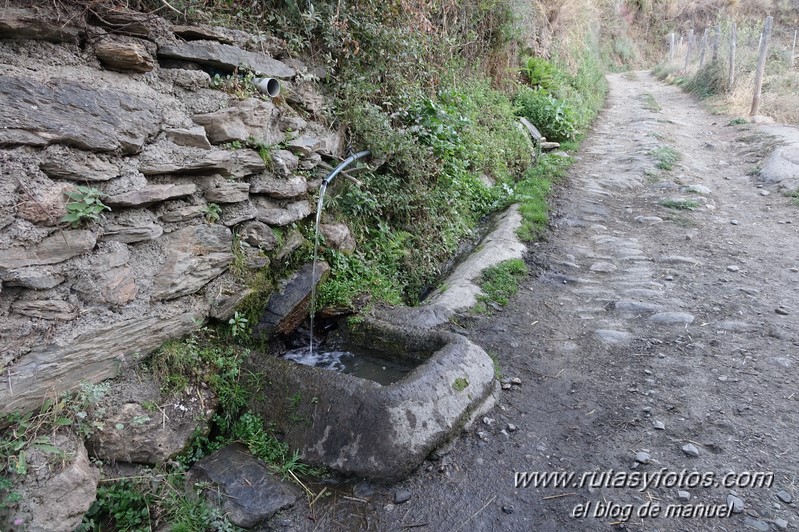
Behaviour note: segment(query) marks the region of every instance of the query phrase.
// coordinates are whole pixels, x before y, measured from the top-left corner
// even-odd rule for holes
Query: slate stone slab
[[[212,487],[203,490],[208,501],[222,509],[233,524],[245,528],[252,528],[261,524],[278,511],[292,506],[299,496],[299,489],[272,476],[265,463],[251,455],[245,446],[239,443],[234,443],[217,451],[195,463],[187,473],[187,491],[193,491],[194,483],[212,483]]]
[[[153,288],[153,298],[169,300],[194,293],[224,272],[233,260],[231,230],[224,226],[202,224],[181,229],[167,236],[167,249],[169,250],[166,261],[156,276]]]
[[[153,351],[167,340],[188,333],[196,328],[194,320],[197,316],[190,311],[176,316],[158,317],[143,317],[110,324],[106,327],[89,331],[63,344],[51,344],[36,348],[22,357],[13,368],[12,386],[0,387],[0,414],[37,408],[53,389],[62,390],[76,389],[82,382],[98,382],[118,375],[125,359],[136,354],[143,356]]]
[[[208,139],[215,144],[236,141],[245,141],[252,138],[265,145],[274,145],[283,142],[285,136],[279,128],[280,110],[271,102],[253,98],[249,98],[236,103],[232,106],[215,112],[193,115],[194,122],[205,127]]]
[[[172,199],[181,198],[193,194],[196,190],[196,185],[192,184],[178,185],[171,184],[167,185],[147,185],[141,189],[109,196],[103,197],[103,202],[107,205],[114,208],[123,207],[144,207],[156,203]]]
[[[255,333],[265,338],[275,333],[280,334],[287,334],[295,330],[308,314],[310,306],[310,297],[313,286],[319,283],[322,278],[330,268],[326,262],[318,262],[315,275],[312,279],[313,268],[311,263],[306,264],[294,274],[280,290],[270,296],[259,323],[255,329]]]
[[[80,83],[63,80],[51,80],[46,83],[27,78],[0,76],[0,145],[31,145],[64,144],[88,150],[105,151],[120,151],[126,154],[139,152],[146,141],[160,130],[162,115],[154,102],[114,89],[97,89]]]
[[[0,256],[0,271],[8,269],[20,268],[28,266],[56,264],[70,259],[94,248],[97,240],[91,231],[81,230],[67,230],[58,232],[44,239],[39,243],[30,247],[13,247],[6,250]]]
[[[37,10],[20,8],[9,8],[4,5],[0,22],[0,38],[11,39],[31,39],[57,42],[76,43],[84,33],[83,29],[71,25],[66,21],[60,21],[45,19]]]
[[[194,41],[175,45],[161,46],[158,51],[158,58],[177,59],[195,62],[216,68],[226,72],[232,72],[236,69],[252,71],[259,75],[276,78],[292,78],[297,73],[294,69],[283,63],[263,54],[243,50],[235,46],[223,44],[213,41]]]

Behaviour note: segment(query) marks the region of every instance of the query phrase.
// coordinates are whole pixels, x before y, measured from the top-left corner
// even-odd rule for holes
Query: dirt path
[[[634,530],[765,530],[799,527],[799,293],[799,209],[778,193],[758,188],[749,174],[769,140],[751,126],[729,126],[729,117],[710,115],[678,89],[660,83],[641,72],[636,77],[613,75],[608,108],[578,155],[564,190],[550,240],[534,247],[528,258],[534,272],[505,311],[467,323],[468,337],[499,358],[504,376],[522,381],[503,393],[496,409],[456,441],[447,455],[424,463],[409,479],[391,487],[357,483],[351,492],[323,498],[310,513],[307,505],[277,521],[282,529],[323,530],[610,530],[623,514],[593,517],[600,504],[630,505],[631,516],[625,527]],[[585,472],[610,470],[640,475],[612,477],[628,487],[601,487],[602,476],[585,477],[596,486],[516,487],[514,472]],[[729,471],[774,473],[771,487],[724,487],[716,484]],[[731,491],[743,504],[743,512],[729,517],[665,517],[667,511],[693,512],[700,503],[709,511],[725,513]],[[660,146],[671,146],[684,156],[671,171],[657,169],[651,151]],[[661,200],[696,201],[696,210],[673,210],[660,205]],[[646,502],[661,509],[661,516],[643,519],[636,516]],[[591,502],[587,517],[571,517],[575,506]],[[394,505],[394,496],[410,493],[409,501]],[[635,482],[651,482],[647,489],[636,489]]]

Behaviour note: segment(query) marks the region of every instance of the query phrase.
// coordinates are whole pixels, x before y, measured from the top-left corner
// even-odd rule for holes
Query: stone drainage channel
[[[437,448],[454,438],[462,429],[494,405],[498,387],[491,358],[481,348],[459,334],[434,330],[452,316],[472,306],[481,290],[475,283],[483,269],[511,258],[520,258],[525,248],[514,235],[521,218],[514,206],[494,220],[493,227],[473,253],[457,265],[445,282],[446,290],[435,290],[419,308],[377,308],[362,316],[357,326],[341,326],[327,337],[327,352],[311,353],[306,345],[279,357],[271,353],[255,353],[245,366],[245,373],[258,374],[260,385],[248,407],[264,419],[310,465],[323,466],[347,476],[392,481],[406,476]],[[238,443],[200,460],[192,469],[190,481],[215,483],[218,502],[234,523],[246,527],[256,527],[276,512],[293,504],[302,493],[295,485],[277,480]],[[257,334],[277,334],[289,328],[275,318],[278,314],[292,315],[290,308],[303,298],[292,294],[307,294],[327,265],[316,270],[303,268],[269,301]],[[305,317],[293,317],[293,328]]]

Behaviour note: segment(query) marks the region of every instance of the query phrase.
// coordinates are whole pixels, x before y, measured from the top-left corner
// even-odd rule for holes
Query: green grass
[[[519,210],[523,220],[517,231],[517,236],[523,241],[532,242],[540,239],[546,231],[549,221],[549,196],[552,190],[552,183],[561,179],[574,161],[572,157],[563,157],[547,154],[543,154],[536,165],[530,168],[524,175],[523,179],[514,185],[512,200],[519,204]],[[565,145],[566,150],[574,145]]]
[[[653,157],[656,161],[656,166],[661,169],[668,171],[673,169],[674,165],[682,158],[681,154],[673,148],[666,146],[661,146],[650,151],[649,155]]]
[[[494,302],[500,305],[504,306],[508,304],[509,300],[518,290],[519,283],[522,278],[527,275],[528,271],[527,267],[522,259],[511,259],[502,262],[483,271],[480,282],[480,286],[483,294],[478,296],[478,300],[484,302]]]
[[[671,209],[678,210],[694,210],[699,207],[699,203],[694,200],[682,199],[678,200],[672,199],[662,200],[660,203],[661,206]]]
[[[736,117],[738,118],[731,119],[728,123],[728,125],[732,126],[737,125],[742,125],[750,123],[746,120],[748,119],[740,117]]]
[[[648,110],[655,112],[661,112],[662,108],[657,102],[652,94],[648,93],[644,93],[641,97],[643,101],[643,107]]]

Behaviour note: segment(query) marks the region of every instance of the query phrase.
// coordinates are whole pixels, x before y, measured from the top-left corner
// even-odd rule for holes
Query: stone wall
[[[230,271],[237,235],[251,245],[239,247],[249,268],[269,267],[282,254],[272,229],[289,225],[313,214],[308,195],[324,174],[323,159],[342,155],[342,136],[323,125],[324,102],[313,82],[316,73],[297,60],[283,59],[278,40],[223,28],[174,26],[157,17],[127,11],[71,12],[11,6],[0,13],[0,315],[1,413],[35,407],[46,395],[71,389],[81,382],[111,378],[168,339],[184,335],[209,316],[225,320],[248,291]],[[212,74],[227,75],[235,71],[280,79],[283,92],[274,101],[264,96],[237,97],[212,87]],[[77,185],[96,188],[110,211],[74,227],[60,221]],[[218,220],[208,215],[212,204],[219,206]],[[262,153],[251,147],[268,146]]]

